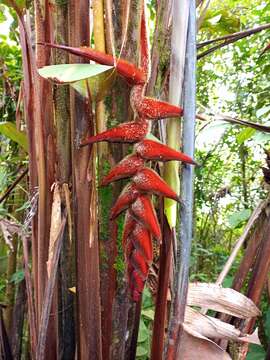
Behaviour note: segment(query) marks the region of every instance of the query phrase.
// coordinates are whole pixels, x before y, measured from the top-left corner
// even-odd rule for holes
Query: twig
[[[28,167],[19,175],[19,176],[7,189],[0,199],[0,204],[5,200],[16,186],[27,174],[29,170]]]
[[[256,130],[261,132],[270,133],[270,126],[268,126],[253,122],[237,118],[234,118],[230,116],[221,114],[210,114],[212,115],[209,115],[214,117],[213,121],[214,120],[218,121],[219,120],[223,121],[228,122],[235,125],[239,125],[255,129]],[[196,117],[196,118],[200,120],[207,121],[210,119],[205,116],[206,115],[201,114],[197,114]]]
[[[270,24],[268,23],[258,27],[241,31],[226,35],[213,39],[202,42],[197,44],[197,49],[199,49],[203,47],[211,44],[217,42],[234,38],[238,38],[239,36],[246,37],[257,33],[258,32],[265,30],[270,28]]]
[[[204,57],[217,50],[217,49],[221,49],[223,47],[233,43],[239,40],[254,34],[260,31],[270,28],[270,24],[267,24],[257,28],[238,33],[238,35],[230,36],[222,43],[220,44],[218,44],[207,50],[199,54],[198,54],[197,58],[198,60]],[[214,42],[218,41],[219,40],[215,40]]]

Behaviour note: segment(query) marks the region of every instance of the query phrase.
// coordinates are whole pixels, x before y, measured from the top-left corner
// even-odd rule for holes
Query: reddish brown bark
[[[72,139],[73,147],[72,151],[73,175],[73,195],[74,217],[74,226],[76,246],[76,258],[77,286],[76,290],[77,304],[77,322],[78,358],[83,359],[101,359],[101,322],[99,264],[99,254],[97,232],[95,174],[95,167],[92,156],[92,149],[89,147],[78,149],[78,141],[88,135],[93,135],[94,127],[91,104],[88,100],[83,98],[77,93],[71,92],[71,113]],[[71,0],[69,6],[70,32],[70,42],[71,46],[85,46],[89,45],[90,36],[89,29],[89,2],[81,0]],[[75,61],[80,62],[80,58]]]

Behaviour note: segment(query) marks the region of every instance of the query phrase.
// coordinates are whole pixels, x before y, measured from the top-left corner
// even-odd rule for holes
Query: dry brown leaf
[[[193,360],[197,359],[204,360],[231,360],[231,357],[223,350],[217,345],[213,342],[203,337],[191,335],[192,331],[191,330],[189,334],[187,331],[184,331],[183,336],[183,341],[181,341],[181,346],[178,353],[182,355],[178,357],[179,360],[183,359],[184,360]],[[185,326],[184,329],[189,331]]]
[[[189,288],[188,295],[187,304],[191,306],[197,306],[211,309],[216,311],[225,313],[240,318],[249,318],[254,317],[260,315],[260,311],[253,302],[242,294],[232,289],[228,288],[223,288],[219,285],[207,283],[190,283]]]
[[[55,243],[58,237],[61,226],[62,221],[61,220],[61,203],[60,186],[57,184],[55,184],[54,187],[53,201],[52,205],[51,220],[50,237],[49,244],[49,248],[47,266],[48,278],[50,277],[51,269],[51,262],[53,255],[54,251]]]
[[[218,319],[208,316],[204,315],[193,309],[187,306],[185,314],[185,324],[188,328],[193,330],[205,337],[210,338],[226,339],[230,340],[246,342],[258,344],[259,346],[260,342],[257,334],[247,335],[243,335],[240,330],[236,329],[233,325],[225,323]]]
[[[13,244],[13,235],[16,234],[20,234],[22,229],[21,225],[18,224],[9,220],[2,218],[0,220],[0,224],[3,235],[6,243],[10,248],[13,252],[14,251]]]

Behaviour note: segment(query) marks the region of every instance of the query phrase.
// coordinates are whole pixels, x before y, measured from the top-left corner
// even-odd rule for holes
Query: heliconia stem
[[[166,102],[143,96],[144,90],[143,86],[137,85],[132,88],[130,98],[131,105],[135,113],[146,118],[150,120],[157,120],[162,118],[179,117],[183,115],[183,109],[179,107]]]
[[[133,183],[135,184],[137,189],[142,192],[145,192],[162,196],[169,198],[170,198],[176,201],[181,202],[179,197],[167,184],[156,172],[149,168],[146,168],[146,167],[141,170],[137,172],[135,176],[132,179]]]
[[[136,188],[135,184],[127,184],[123,190],[122,191],[115,203],[110,212],[110,220],[114,219],[118,216],[132,204],[137,198],[140,194],[140,193]]]
[[[134,147],[137,154],[142,158],[146,160],[162,161],[163,162],[173,160],[181,161],[189,164],[198,165],[192,158],[185,154],[181,152],[175,150],[171,148],[164,144],[151,140],[144,139]]]
[[[112,55],[104,53],[100,51],[95,50],[89,47],[73,47],[62,45],[55,44],[51,43],[41,43],[42,45],[66,51],[70,53],[96,62],[103,65],[114,66],[119,74],[125,78],[130,84],[145,84],[146,80],[146,77],[143,71],[135,66],[135,65],[125,60],[121,59],[115,59]]]
[[[144,226],[159,240],[161,239],[161,231],[155,211],[151,202],[151,201],[148,196],[144,195],[140,195],[131,206],[130,209],[132,216],[134,216],[136,220]]]
[[[130,238],[135,248],[139,250],[143,256],[145,260],[149,265],[152,263],[153,259],[153,252],[152,241],[150,233],[142,224],[138,223],[136,223],[130,234]]]
[[[94,136],[92,136],[82,141],[80,145],[82,147],[93,143],[105,141],[110,142],[134,143],[142,140],[146,135],[148,131],[149,125],[147,121],[141,121],[136,122],[124,123],[116,127],[112,128]]]
[[[132,155],[127,156],[122,160],[111,170],[107,176],[103,178],[101,185],[103,186],[107,185],[112,182],[117,180],[127,178],[132,176],[136,174],[137,171],[143,168],[144,164],[144,160],[136,154],[132,154]]]

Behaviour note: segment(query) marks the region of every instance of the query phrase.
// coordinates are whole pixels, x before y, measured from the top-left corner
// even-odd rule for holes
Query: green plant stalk
[[[104,21],[104,17],[103,0],[92,0],[93,16],[93,29],[94,35],[95,49],[99,51],[106,52],[105,41]],[[99,133],[105,130],[106,128],[105,109],[103,100],[96,103],[96,109],[95,113],[96,119],[96,132]],[[98,150],[99,162],[101,165],[107,158],[108,152],[108,148],[107,143],[101,143],[97,145]],[[102,171],[102,167],[99,165],[99,172]]]
[[[181,6],[181,11],[175,11],[173,19],[171,45],[170,77],[169,92],[169,102],[176,105],[181,104],[182,98],[182,88],[184,73],[184,68],[186,45],[187,23],[189,8],[189,2],[185,0]],[[164,171],[164,179],[171,188],[178,194],[180,192],[179,169],[179,162],[172,161],[165,164]],[[170,119],[167,124],[167,145],[173,148],[179,150],[180,146],[180,139],[181,127],[180,118]],[[164,212],[167,218],[170,227],[175,229],[177,220],[177,204],[174,200],[166,199],[164,201]]]

